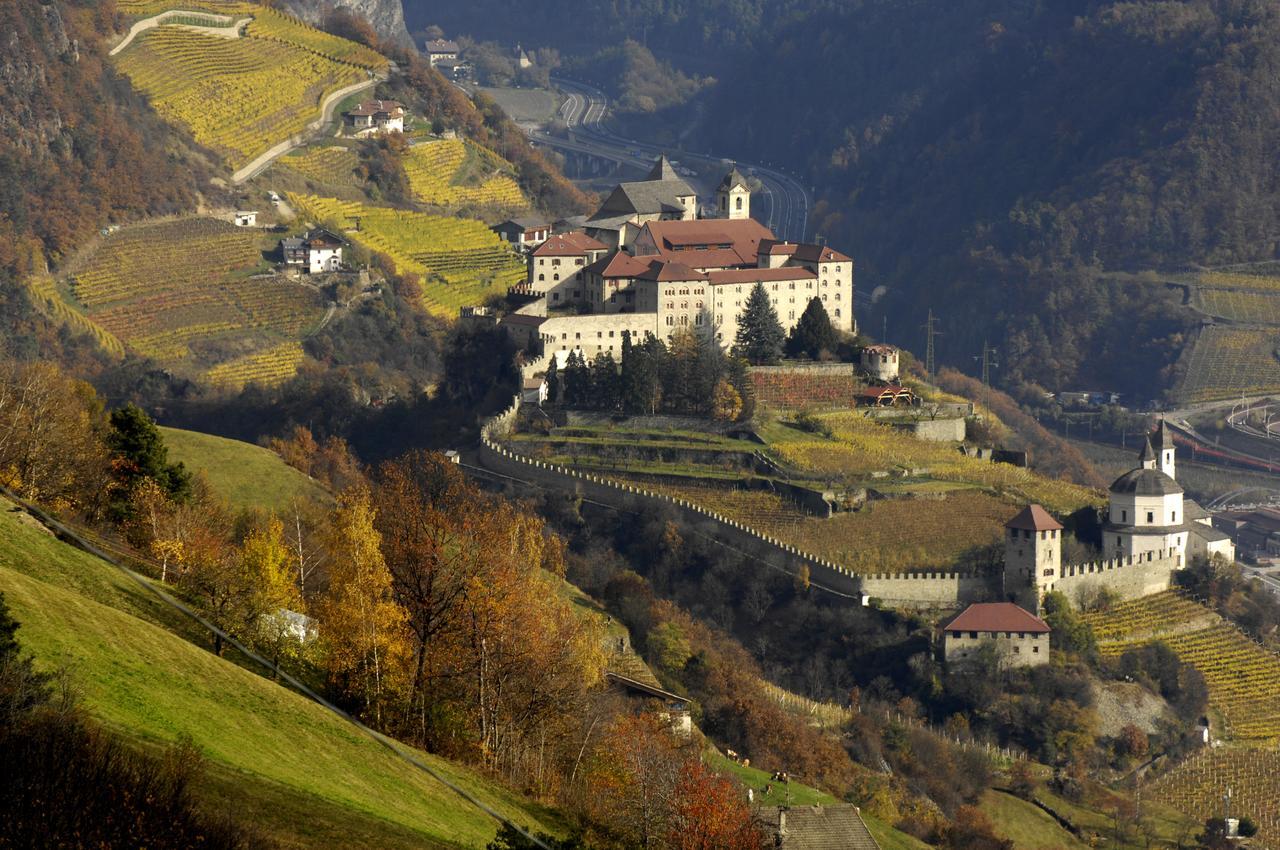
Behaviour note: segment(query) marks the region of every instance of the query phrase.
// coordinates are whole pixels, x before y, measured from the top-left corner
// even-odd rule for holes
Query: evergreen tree
[[[735,352],[744,357],[753,365],[774,365],[781,359],[785,337],[785,333],[762,283],[756,282],[740,316],[735,343]]]
[[[635,347],[632,342],[631,332],[623,330],[622,335],[622,345],[619,382],[619,401],[623,412],[632,412],[637,408],[636,401],[636,380],[637,376],[636,369],[637,364]]]
[[[658,352],[662,344],[650,334],[641,345],[630,344],[629,334],[624,340],[624,354],[621,393],[621,400],[624,411],[631,414],[653,413],[658,403],[660,394],[657,365],[660,358]]]
[[[589,402],[590,388],[590,373],[580,349],[571,351],[566,362],[565,377],[565,402],[570,406],[582,406]]]
[[[618,372],[618,366],[611,353],[602,351],[597,354],[592,364],[591,371],[592,393],[592,406],[602,410],[611,411],[616,410],[619,404],[621,384]]]
[[[561,387],[561,381],[558,369],[557,359],[554,352],[550,355],[546,378],[548,403],[553,405],[557,403],[559,399]]]
[[[816,361],[823,351],[831,352],[835,350],[838,341],[836,333],[829,316],[819,297],[815,296],[810,301],[796,325],[792,330],[786,342],[786,354],[790,357],[807,356]]]
[[[155,424],[145,412],[133,404],[127,404],[111,413],[105,442],[112,456],[112,470],[115,481],[110,500],[110,512],[117,521],[124,521],[132,515],[130,501],[137,485],[148,479],[155,481],[168,497],[178,501],[185,501],[191,495],[191,475],[181,463],[170,464],[163,438]]]

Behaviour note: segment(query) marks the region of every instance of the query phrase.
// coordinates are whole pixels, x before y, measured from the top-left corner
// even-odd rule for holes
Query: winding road
[[[723,167],[725,159],[716,155],[663,147],[639,140],[624,138],[609,130],[603,123],[608,111],[608,100],[604,93],[590,85],[579,81],[554,78],[553,83],[566,95],[559,114],[571,132],[568,140],[540,131],[529,132],[531,139],[544,146],[566,151],[588,154],[622,164],[648,170],[656,156],[663,153],[680,162],[682,166],[705,165],[714,169]],[[762,182],[763,190],[752,197],[753,216],[766,225],[780,238],[802,242],[809,234],[809,213],[812,203],[811,193],[797,178],[766,165],[738,162],[738,169]]]

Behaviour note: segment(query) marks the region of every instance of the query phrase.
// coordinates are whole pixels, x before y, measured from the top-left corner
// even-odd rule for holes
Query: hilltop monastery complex
[[[756,283],[763,284],[785,330],[791,330],[812,298],[820,297],[835,328],[849,332],[857,331],[853,311],[853,264],[850,257],[823,245],[779,241],[767,227],[751,218],[749,182],[734,168],[718,184],[714,206],[700,214],[697,194],[664,157],[659,158],[646,180],[619,184],[581,228],[551,235],[528,253],[528,278],[522,290],[532,301],[501,322],[523,348],[548,353],[578,349],[588,359],[603,351],[620,357],[624,332],[639,342],[649,333],[664,340],[680,328],[693,328],[728,347],[734,342],[739,314]]]

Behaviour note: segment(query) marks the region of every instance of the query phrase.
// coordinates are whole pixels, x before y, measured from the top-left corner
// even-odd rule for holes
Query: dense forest
[[[887,315],[891,338],[922,349],[920,327],[930,306],[944,319],[939,358],[968,370],[984,339],[998,340],[1004,356],[996,380],[1061,388],[1079,382],[1147,396],[1176,377],[1175,358],[1191,327],[1172,296],[1108,279],[1105,273],[1273,258],[1276,248],[1275,162],[1279,9],[1259,0],[1183,0],[1157,3],[893,0],[834,3],[798,0],[681,4],[655,1],[630,4],[605,3],[576,17],[619,37],[643,37],[660,59],[719,80],[684,107],[660,115],[667,123],[691,123],[698,149],[796,168],[819,189],[813,228],[858,258],[861,291],[886,287],[883,301],[864,315],[870,328]],[[479,28],[486,4],[480,1],[437,23]],[[547,43],[567,51],[580,35],[571,28]],[[768,122],[742,104],[771,104]]]

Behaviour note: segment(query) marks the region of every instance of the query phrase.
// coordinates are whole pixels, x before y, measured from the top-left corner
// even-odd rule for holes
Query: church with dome
[[[1146,437],[1135,468],[1118,477],[1109,488],[1109,499],[1102,530],[1103,560],[1090,563],[1061,563],[1063,526],[1039,505],[1030,505],[1006,524],[1004,587],[1006,597],[1035,612],[1044,594],[1056,590],[1078,595],[1104,586],[1129,599],[1169,588],[1175,572],[1186,567],[1193,559],[1218,556],[1234,561],[1234,547],[1227,535],[1212,526],[1208,513],[1193,500],[1187,498],[1176,479],[1176,450],[1171,432],[1162,419],[1154,434]]]

